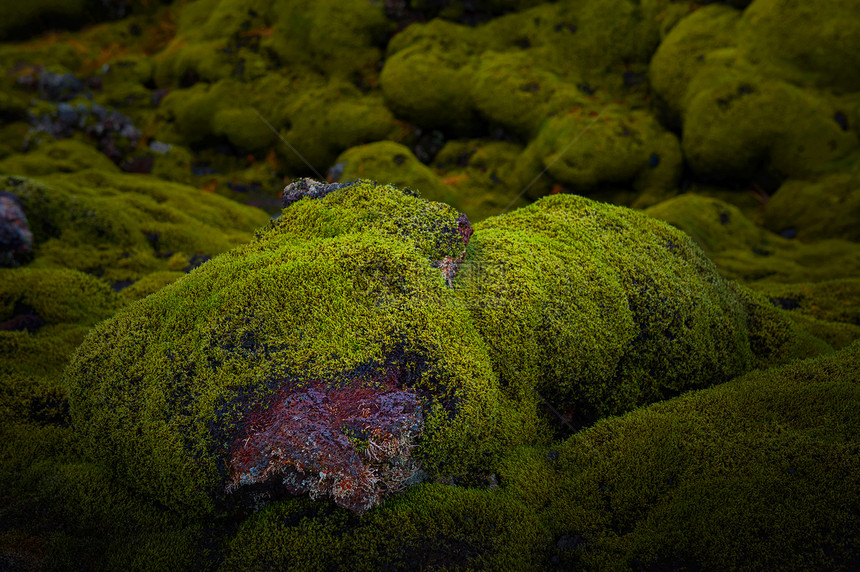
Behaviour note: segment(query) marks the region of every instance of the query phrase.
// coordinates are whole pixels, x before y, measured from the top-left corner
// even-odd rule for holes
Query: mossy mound
[[[95,169],[107,172],[119,173],[118,167],[92,145],[77,139],[45,140],[35,148],[25,153],[14,154],[3,159],[0,163],[0,173],[33,177],[56,173],[73,172],[89,169]]]
[[[690,389],[695,384],[712,385],[735,377],[751,367],[814,355],[827,347],[796,328],[765,301],[739,286],[719,278],[713,265],[685,234],[631,210],[604,205],[576,196],[556,195],[514,212],[478,223],[465,282],[475,297],[470,301],[474,320],[488,344],[502,383],[524,396],[536,390],[557,409],[572,412],[577,419],[588,420],[614,414]]]
[[[479,464],[503,440],[522,440],[501,431],[517,413],[503,406],[484,348],[463,308],[443,303],[446,287],[437,263],[458,256],[463,247],[456,211],[441,204],[422,202],[390,187],[356,183],[319,201],[302,200],[286,209],[272,229],[252,243],[221,256],[103,324],[83,343],[69,372],[75,425],[88,449],[103,462],[116,467],[121,478],[170,506],[207,513],[223,500],[228,479],[224,467],[248,414],[286,386],[294,391],[326,384],[334,387],[359,377],[370,388],[390,369],[398,385],[429,396],[421,404],[426,426],[422,448],[437,455],[426,465],[457,473]],[[104,344],[128,344],[128,352],[103,352]],[[102,407],[99,387],[110,388],[109,409]]]
[[[342,169],[336,180],[343,182],[349,182],[361,179],[370,179],[404,188],[420,189],[422,196],[429,200],[442,202],[457,207],[459,202],[456,196],[431,169],[420,162],[408,147],[391,141],[378,142],[351,148],[338,157],[335,164],[338,170]]]
[[[34,236],[35,246],[32,268],[56,267],[76,269],[96,275],[110,282],[136,280],[152,271],[167,270],[168,258],[179,251],[189,257],[198,254],[218,254],[249,238],[253,230],[266,223],[268,217],[263,211],[241,205],[222,197],[206,194],[197,189],[158,180],[102,171],[80,171],[75,173],[50,175],[38,180],[18,177],[7,177],[1,181],[3,188],[19,197]]]
[[[786,181],[768,201],[763,210],[763,220],[765,227],[776,233],[791,232],[800,240],[813,240],[831,238],[838,238],[860,242],[860,162],[846,171],[822,177],[815,181],[792,180]]]
[[[665,201],[646,210],[649,215],[664,220],[686,232],[702,247],[724,276],[749,284],[758,283],[795,283],[832,280],[857,276],[860,271],[860,250],[856,242],[839,239],[829,239],[811,242],[785,238],[760,227],[744,216],[740,209],[719,199],[688,193]]]
[[[161,87],[199,79],[212,82],[231,77],[251,81],[262,76],[279,63],[323,72],[327,75],[346,78],[369,73],[381,55],[381,48],[391,31],[381,6],[359,0],[315,2],[312,6],[293,0],[282,0],[272,3],[249,0],[204,0],[184,5],[177,20],[177,33],[158,58],[155,77]]]
[[[860,523],[857,518],[860,465],[856,442],[860,432],[860,393],[856,373],[860,343],[837,353],[751,374],[717,387],[698,391],[615,418],[610,418],[551,447],[518,448],[507,453],[498,473],[498,486],[482,490],[442,484],[422,484],[358,520],[332,506],[297,498],[276,503],[247,519],[231,540],[222,570],[314,569],[353,570],[448,568],[542,570],[552,569],[721,568],[744,569],[851,569],[860,557]]]
[[[382,495],[371,475],[398,474],[399,482],[414,482],[419,470],[433,476],[480,475],[491,470],[504,448],[544,438],[548,420],[538,412],[539,403],[578,414],[583,421],[633,408],[696,386],[723,382],[753,367],[830,350],[826,344],[806,334],[755,294],[723,281],[698,248],[677,230],[635,212],[571,196],[557,196],[507,216],[487,220],[466,249],[472,228],[449,206],[417,199],[393,187],[363,182],[333,186],[305,181],[305,186],[289,187],[281,217],[255,241],[224,254],[98,326],[78,350],[67,372],[73,420],[88,453],[116,470],[118,478],[169,506],[199,514],[212,513],[254,487],[264,483],[276,497],[295,490],[332,495],[340,505],[365,510]],[[283,431],[297,420],[287,413],[311,405],[314,416],[322,406],[335,407],[346,425],[320,431],[329,442],[309,451],[277,435],[304,435],[305,426]],[[349,401],[385,409],[408,399],[410,432],[392,424],[383,436],[350,426]],[[390,443],[392,459],[376,457],[371,442]],[[369,480],[351,484],[349,470],[361,471]]]
[[[808,331],[830,343],[835,348],[845,347],[860,336],[860,279],[853,277],[844,279],[798,284],[774,284],[770,283],[754,284],[755,289],[767,296],[770,302],[780,308],[787,311],[787,315]]]
[[[856,116],[857,98],[847,97],[840,85],[851,86],[850,82],[834,82],[829,90],[817,89],[822,79],[807,71],[815,66],[792,55],[800,45],[778,52],[773,48],[791,38],[796,43],[796,35],[788,31],[798,26],[809,26],[805,14],[810,13],[829,23],[823,29],[831,30],[815,44],[818,56],[831,62],[823,70],[851,61],[850,39],[854,21],[849,16],[857,7],[843,1],[825,11],[774,0],[757,2],[742,13],[722,5],[707,6],[679,22],[669,33],[654,54],[649,71],[653,87],[666,106],[667,115],[683,127],[682,147],[689,166],[698,176],[716,179],[746,179],[763,169],[782,177],[809,177],[837,167],[838,161],[858,151],[860,144],[856,127],[849,124],[847,118]]]
[[[556,180],[581,193],[586,193],[601,184],[614,184],[627,183],[643,194],[639,201],[645,206],[675,193],[682,166],[681,150],[677,139],[647,113],[614,108],[604,109],[602,115],[594,111],[588,112],[580,106],[549,117],[527,151],[540,158],[541,166]]]

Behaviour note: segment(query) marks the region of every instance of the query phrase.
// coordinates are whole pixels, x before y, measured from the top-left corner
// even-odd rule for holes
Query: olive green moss
[[[261,82],[253,89],[235,80],[226,79],[211,85],[199,83],[190,88],[171,91],[162,104],[165,113],[174,119],[177,132],[187,144],[199,145],[212,140],[225,139],[241,152],[260,153],[272,148],[277,150],[281,168],[295,173],[309,170],[305,160],[318,172],[324,172],[341,151],[358,144],[388,138],[399,128],[378,95],[363,95],[360,90],[350,83],[340,80],[326,82],[298,80],[301,89],[297,89],[293,78],[275,73],[267,82]],[[279,142],[279,136],[284,137],[290,145]],[[166,141],[171,142],[169,137],[162,137]]]
[[[779,76],[796,83],[846,92],[860,92],[860,79],[854,74],[845,74],[846,70],[860,67],[860,5],[850,0],[836,0],[823,9],[807,3],[795,3],[788,0],[755,0],[745,12],[738,28],[739,43],[745,57],[758,65],[763,73]]]
[[[36,177],[53,173],[60,173],[73,172],[88,169],[96,169],[108,172],[119,173],[119,168],[102,153],[93,146],[80,139],[64,139],[56,140],[46,135],[44,140],[33,149],[4,158],[0,163],[0,173],[32,177]]]
[[[799,284],[777,284],[769,283],[755,284],[754,288],[766,296],[776,306],[787,310],[787,315],[807,330],[826,341],[836,348],[841,348],[860,337],[860,281],[855,277],[843,279]]]
[[[782,176],[807,177],[832,169],[837,161],[857,151],[860,143],[856,126],[845,130],[835,118],[837,111],[854,117],[857,102],[841,98],[840,90],[808,89],[821,81],[806,70],[816,66],[790,55],[815,45],[816,58],[827,59],[834,68],[825,65],[821,70],[840,69],[853,57],[850,38],[854,25],[850,15],[857,9],[844,2],[826,10],[816,10],[779,0],[755,2],[755,9],[740,12],[721,5],[707,6],[679,22],[656,50],[650,68],[651,82],[668,115],[683,125],[683,151],[690,167],[699,176],[748,178],[764,167]],[[828,21],[828,40],[811,44],[799,42],[793,31],[797,26],[810,26],[806,13]],[[792,49],[778,50],[787,38],[791,38]]]
[[[768,201],[763,210],[763,221],[765,226],[772,231],[779,233],[789,229],[794,230],[799,240],[813,240],[825,238],[840,238],[860,242],[860,162],[856,164],[842,172],[826,176],[814,181],[792,180],[786,181]]]
[[[427,470],[459,473],[487,463],[504,444],[532,439],[537,425],[502,398],[483,343],[462,306],[444,303],[448,292],[440,271],[431,265],[448,256],[456,257],[462,248],[454,210],[441,204],[421,201],[391,187],[362,183],[340,190],[319,201],[303,200],[285,210],[273,228],[254,242],[224,254],[103,323],[81,345],[67,373],[74,424],[91,456],[116,469],[119,479],[171,506],[197,514],[211,512],[227,484],[220,468],[237,423],[250,405],[261,402],[282,383],[349,380],[347,372],[363,364],[383,365],[398,354],[417,354],[428,369],[421,381],[435,398],[426,404],[427,417],[421,451]]]
[[[372,74],[372,69],[381,56],[381,48],[390,33],[390,25],[385,18],[381,5],[360,0],[315,2],[311,5],[294,0],[280,0],[274,3],[255,0],[202,0],[184,5],[177,18],[177,33],[157,59],[155,78],[160,86],[175,85],[190,74],[207,81],[215,81],[233,76],[250,82],[264,75],[276,64],[299,66],[321,71],[327,75],[347,78],[357,74]]]
[[[0,539],[5,564],[17,558],[34,562],[32,568],[58,570],[78,568],[83,565],[92,570],[186,570],[202,560],[199,548],[202,525],[179,526],[173,514],[146,501],[120,485],[102,468],[82,461],[71,428],[58,425],[14,422],[2,424],[1,439],[0,480],[3,486],[4,513],[16,521],[28,523],[16,534],[4,534]]]
[[[471,78],[474,72],[473,56],[481,52],[481,37],[475,37],[476,32],[468,27],[437,19],[425,24],[411,26],[396,36],[389,42],[386,60],[379,79],[386,105],[397,115],[424,127],[443,127],[455,131],[467,131],[473,128],[477,118],[469,96]]]
[[[419,161],[408,147],[392,141],[381,141],[348,149],[336,159],[335,164],[342,166],[343,170],[338,180],[343,183],[362,179],[371,179],[383,183],[419,190],[422,197],[434,201],[444,202],[455,207],[459,206],[458,196],[445,185],[437,174]]]
[[[479,140],[455,140],[447,143],[436,155],[432,164],[444,182],[455,190],[458,204],[473,223],[513,208],[524,206],[527,202],[521,195],[520,179],[513,174],[523,147],[512,142]]]
[[[750,284],[755,282],[794,283],[855,277],[860,273],[860,248],[855,242],[839,239],[828,239],[815,242],[807,242],[797,239],[787,239],[761,228],[745,217],[740,209],[719,199],[687,193],[665,201],[646,210],[647,214],[666,221],[690,235],[714,262],[722,275]]]
[[[550,446],[516,448],[507,453],[496,476],[498,486],[481,489],[439,484],[420,484],[359,519],[326,503],[314,503],[305,498],[280,501],[249,517],[230,541],[222,570],[316,569],[349,570],[456,568],[537,570],[581,568],[615,570],[671,567],[689,569],[850,569],[860,554],[860,524],[858,520],[860,460],[856,445],[860,430],[860,387],[855,373],[860,347],[858,342],[840,352],[752,374],[713,388],[697,391],[605,421]]]
[[[635,190],[652,195],[647,202],[651,203],[674,194],[682,167],[682,157],[678,140],[647,113],[616,108],[604,108],[601,113],[578,106],[549,118],[540,133],[530,144],[541,159],[542,165],[555,180],[567,184],[575,191],[585,192],[601,183],[631,182]]]
[[[16,317],[16,309],[22,313],[35,312],[46,324],[35,331],[18,331],[0,330],[0,357],[4,374],[33,375],[51,375],[58,377],[72,351],[82,341],[90,326],[116,312],[123,304],[105,283],[91,276],[69,269],[45,269],[18,268],[0,270],[0,323]],[[61,384],[60,379],[54,379],[55,386]]]
[[[53,174],[38,180],[13,177],[3,178],[2,187],[20,198],[35,240],[34,261],[30,264],[35,268],[72,268],[99,276],[109,281],[137,279],[151,272],[168,269],[166,259],[178,252],[187,254],[216,254],[250,238],[252,230],[266,223],[268,217],[263,211],[188,187],[151,178],[92,170],[66,174]]]

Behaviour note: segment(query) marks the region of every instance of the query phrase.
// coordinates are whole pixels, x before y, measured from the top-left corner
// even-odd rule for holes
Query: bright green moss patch
[[[577,419],[597,418],[667,397],[700,384],[708,385],[731,379],[756,364],[808,356],[827,350],[826,345],[810,338],[766,303],[741,287],[721,280],[710,262],[685,234],[636,212],[568,195],[558,195],[477,225],[466,277],[475,321],[487,342],[503,385],[520,395],[528,396],[535,388],[558,409],[568,411]]]

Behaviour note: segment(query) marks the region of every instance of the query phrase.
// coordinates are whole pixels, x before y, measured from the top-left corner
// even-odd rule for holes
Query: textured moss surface
[[[272,228],[248,245],[230,251],[102,324],[83,342],[67,372],[73,421],[90,454],[116,469],[121,480],[171,506],[205,514],[224,502],[224,461],[242,430],[245,414],[285,387],[295,392],[318,382],[329,387],[357,387],[392,367],[399,368],[398,386],[420,392],[425,429],[415,454],[431,476],[490,473],[504,447],[536,441],[547,429],[537,404],[573,412],[583,423],[698,387],[723,382],[759,364],[771,364],[830,350],[751,292],[725,282],[683,233],[631,211],[569,196],[552,197],[513,214],[485,221],[465,252],[456,210],[416,198],[391,187],[362,182],[340,188],[320,199],[304,199],[286,208]],[[439,265],[465,255],[458,276],[444,278]]]
[[[718,199],[692,194],[685,194],[665,201],[646,210],[649,215],[665,220],[689,234],[713,260],[723,275],[748,283],[766,282],[791,283],[856,277],[860,271],[860,249],[855,241],[834,238],[811,242],[788,239],[762,228],[746,217],[739,208]]]
[[[3,188],[17,196],[21,201],[36,242],[34,268],[71,268],[94,274],[112,282],[138,279],[151,272],[168,269],[169,257],[178,252],[191,256],[197,254],[215,254],[249,238],[253,229],[265,223],[268,217],[262,211],[234,203],[222,197],[204,194],[198,190],[180,185],[109,172],[92,170],[69,174],[58,173],[38,180],[11,176],[2,180]]]

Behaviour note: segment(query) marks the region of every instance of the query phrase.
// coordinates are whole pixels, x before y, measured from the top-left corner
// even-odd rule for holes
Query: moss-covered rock
[[[830,350],[752,292],[723,281],[703,254],[679,231],[634,212],[570,196],[558,196],[512,214],[487,220],[466,249],[471,230],[466,219],[450,207],[417,199],[393,187],[363,182],[333,186],[304,181],[285,190],[285,211],[256,241],[220,256],[100,325],[82,344],[67,372],[74,424],[91,456],[116,469],[119,479],[172,507],[206,515],[264,486],[266,496],[309,491],[361,512],[378,503],[387,490],[415,482],[419,475],[478,475],[491,471],[504,448],[545,438],[548,425],[537,409],[540,401],[588,419],[626,410],[694,387],[722,382],[755,367]],[[355,407],[376,411],[375,422],[357,421]]]
[[[860,242],[860,169],[859,164],[841,172],[825,176],[813,181],[795,180],[787,180],[770,199],[763,208],[763,222],[766,227],[775,233],[793,232],[799,240],[813,240],[827,238],[840,238]]]
[[[190,256],[197,254],[216,254],[248,239],[254,229],[266,223],[268,216],[262,211],[182,185],[151,179],[100,171],[81,171],[76,173],[52,175],[39,180],[7,176],[1,184],[18,197],[28,218],[35,242],[33,267],[44,268],[52,267],[71,268],[91,273],[110,281],[135,280],[150,272],[167,269],[166,259],[178,251]]]
[[[831,280],[856,276],[860,270],[860,249],[855,242],[839,239],[828,239],[810,243],[794,239],[789,239],[763,229],[744,216],[740,209],[719,199],[688,193],[665,201],[646,210],[649,215],[666,221],[688,233],[714,261],[721,274],[748,284],[759,282],[784,283],[799,283],[814,280]]]
[[[676,137],[667,131],[648,113],[624,110],[604,109],[601,113],[578,106],[549,118],[532,144],[544,167],[555,180],[570,185],[575,191],[586,192],[599,184],[630,183],[638,191],[652,194],[647,201],[642,200],[647,204],[674,194],[682,165],[681,149]]]
[[[673,120],[682,122],[684,155],[696,175],[718,179],[748,178],[764,168],[780,177],[808,177],[833,168],[836,162],[857,151],[860,144],[857,132],[849,128],[845,106],[853,110],[857,103],[843,100],[841,90],[809,89],[821,80],[802,72],[811,65],[792,60],[793,48],[778,54],[772,47],[796,36],[787,31],[798,25],[806,26],[807,8],[779,1],[758,3],[742,13],[725,6],[709,6],[680,21],[667,36],[655,53],[650,70],[651,81]],[[831,22],[830,35],[817,49],[817,54],[844,53],[842,34],[850,35],[851,26],[842,20],[852,10],[846,4],[813,11],[817,18]],[[834,56],[834,61],[841,61],[841,56]]]
[[[692,384],[712,384],[733,378],[751,367],[814,354],[827,347],[796,328],[763,299],[738,286],[718,278],[711,262],[683,233],[630,210],[601,204],[579,197],[558,194],[507,215],[491,218],[476,226],[472,273],[463,279],[471,282],[473,318],[488,344],[502,383],[525,397],[536,389],[558,409],[570,411],[582,420],[618,413],[690,388]]]
[[[97,169],[107,172],[119,173],[119,168],[102,153],[93,146],[79,139],[61,139],[59,140],[47,140],[25,153],[12,155],[0,161],[0,173],[35,177],[60,172],[73,172],[88,169]]]
[[[380,83],[387,105],[395,114],[425,127],[445,127],[456,132],[468,131],[473,128],[477,119],[470,97],[471,78],[474,71],[473,56],[480,53],[482,37],[469,28],[442,20],[434,20],[424,25],[414,25],[395,37],[389,44],[385,65],[380,75]]]
[[[340,155],[336,160],[336,165],[342,170],[337,180],[341,182],[349,182],[361,179],[370,179],[404,188],[410,188],[419,192],[423,198],[434,201],[444,202],[455,207],[459,206],[456,195],[442,181],[434,171],[420,162],[408,147],[391,141],[378,142],[351,148]]]

